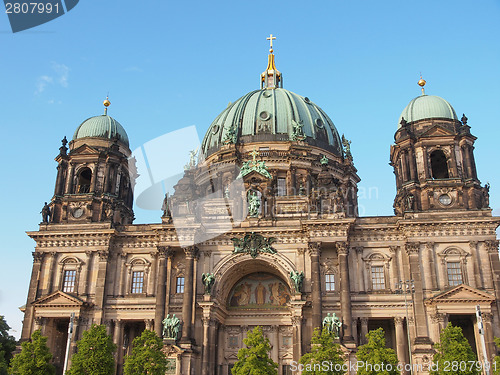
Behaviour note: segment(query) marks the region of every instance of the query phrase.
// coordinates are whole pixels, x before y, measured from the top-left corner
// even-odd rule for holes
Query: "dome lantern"
[[[268,59],[268,64],[267,68],[261,75],[261,89],[270,89],[281,88],[283,87],[282,82],[282,74],[277,69],[275,65],[275,61],[273,51],[273,41],[277,38],[271,34],[268,38],[266,39],[270,41],[270,47]]]

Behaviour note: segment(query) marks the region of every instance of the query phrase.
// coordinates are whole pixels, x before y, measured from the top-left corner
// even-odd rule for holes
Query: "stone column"
[[[98,250],[98,265],[96,285],[95,294],[95,299],[96,311],[94,317],[97,324],[101,324],[104,316],[104,306],[106,294],[106,278],[108,265],[109,255],[109,250]]]
[[[311,278],[312,300],[312,330],[317,327],[321,328],[322,324],[322,311],[321,288],[321,282],[320,261],[319,261],[321,252],[320,243],[318,242],[309,243],[309,253],[311,260]]]
[[[429,287],[433,290],[434,290],[438,289],[437,284],[436,266],[435,261],[435,243],[433,242],[427,242],[425,245],[426,250],[427,254],[427,262],[429,263],[430,273],[430,283]]]
[[[193,344],[192,326],[193,310],[193,298],[194,260],[198,253],[198,248],[195,246],[191,246],[184,248],[186,258],[185,283],[183,298],[183,305],[182,309],[183,315],[182,335],[180,343],[185,344]]]
[[[496,346],[494,342],[494,338],[492,324],[493,315],[490,313],[482,313],[482,316],[485,334],[485,340],[486,352],[488,360],[489,360],[491,364],[496,353]]]
[[[74,166],[73,162],[69,164],[68,172],[66,177],[65,194],[71,194],[73,176]]]
[[[90,281],[90,271],[92,263],[93,256],[93,252],[91,250],[87,250],[85,251],[86,257],[86,263],[84,267],[82,278],[81,277],[82,282],[79,287],[79,294],[83,295],[88,296],[89,292],[88,285],[89,287]]]
[[[353,342],[352,329],[352,311],[350,293],[350,286],[349,273],[348,260],[349,248],[347,242],[337,242],[336,245],[339,261],[340,279],[340,290],[341,312],[344,328],[343,342]]]
[[[415,160],[415,155],[412,144],[409,149],[410,167],[410,177],[412,181],[416,181],[417,179],[417,170]]]
[[[399,265],[398,256],[399,246],[389,246],[390,252],[392,254],[390,268],[391,266],[391,283],[390,288],[392,291],[398,281],[401,279],[399,271]]]
[[[490,272],[496,277],[492,277],[492,282],[494,290],[497,308],[497,313],[500,313],[500,307],[499,303],[500,299],[500,278],[496,276],[500,274],[500,263],[498,245],[499,247],[499,240],[489,240],[485,241],[486,249],[488,254],[489,262],[489,266]]]
[[[357,263],[356,272],[358,276],[358,280],[359,292],[364,292],[366,291],[365,286],[365,282],[364,277],[365,279],[364,271],[362,255],[364,250],[363,246],[359,246],[355,248],[356,254]]]
[[[414,282],[415,290],[413,297],[413,309],[414,313],[416,334],[415,343],[428,344],[430,345],[428,334],[425,309],[423,298],[422,271],[420,267],[419,261],[420,243],[416,242],[409,242],[405,244],[409,261],[410,277]]]
[[[51,252],[47,254],[51,255],[47,258],[46,262],[48,265],[48,270],[46,274],[47,276],[47,288],[44,294],[50,294],[53,290],[53,288],[54,280],[56,276],[56,272],[54,272],[54,270],[56,266],[57,256],[57,252]],[[61,284],[65,281],[61,280]],[[61,276],[64,277],[64,275]]]
[[[432,252],[434,247],[434,242],[429,242],[425,244],[425,251],[422,255],[422,261],[423,275],[423,279],[426,283],[422,287],[427,290],[433,290],[433,279],[431,267]]]
[[[355,344],[358,345],[359,345],[358,338],[358,331],[357,326],[358,320],[357,318],[353,318],[352,321],[352,334],[354,341]]]
[[[157,334],[162,338],[162,322],[165,316],[165,312],[166,286],[165,287],[166,279],[166,270],[165,263],[167,255],[172,250],[166,246],[157,246],[158,272],[156,292],[155,314],[154,329]]]
[[[172,265],[173,257],[174,253],[172,251],[167,254],[167,260],[166,281],[166,291],[165,306],[165,310],[164,315],[169,314],[170,302],[171,291],[172,277]]]
[[[210,353],[209,348],[209,330],[210,318],[205,316],[202,318],[203,328],[203,332],[202,355],[202,370],[201,374],[204,375],[209,375],[209,357]]]
[[[368,332],[368,323],[369,319],[366,317],[362,317],[361,319],[360,317],[361,323],[361,332],[360,343],[363,344],[367,343],[367,339],[366,336]]]
[[[272,335],[272,339],[271,336],[270,338],[272,345],[271,353],[271,357],[274,361],[278,363],[279,361],[279,326],[277,325],[271,325],[270,330],[270,336]]]
[[[121,254],[117,254],[117,263],[119,263],[118,271],[119,275],[119,279],[117,295],[121,297],[123,297],[126,293],[125,276],[127,271],[125,266],[126,264],[127,254],[125,253],[119,253]]]
[[[113,337],[113,341],[117,347],[116,354],[115,352],[116,360],[116,372],[114,373],[118,373],[122,360],[123,356],[123,322],[121,319],[117,319],[116,321],[115,319],[115,325]]]
[[[480,258],[477,247],[478,243],[477,241],[470,241],[469,243],[469,247],[471,254],[472,258],[471,260],[473,264],[474,275],[472,277],[476,278],[475,279],[476,287],[480,289],[482,289],[484,286],[482,278],[483,275],[482,270],[481,258]]]
[[[293,355],[293,360],[297,362],[299,361],[302,355],[302,320],[303,320],[302,316],[292,316],[291,321],[292,319],[293,331],[293,351],[292,349]]]
[[[401,317],[394,317],[395,330],[396,342],[398,362],[403,363],[408,363],[407,346],[407,335],[404,334],[404,329],[403,324],[405,319]]]

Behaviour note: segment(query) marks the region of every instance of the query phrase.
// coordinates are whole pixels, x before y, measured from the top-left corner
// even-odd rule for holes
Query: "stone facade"
[[[403,125],[396,134],[396,144],[391,147],[391,162],[395,169],[397,188],[394,217],[357,217],[357,176],[347,139],[340,153],[294,126],[288,141],[271,137],[238,138],[237,126],[221,147],[213,148],[196,164],[188,166],[159,224],[132,224],[132,186],[136,175],[127,145],[117,139],[87,138],[71,140],[69,154],[64,142],[57,160],[59,167],[50,218],[28,235],[36,241],[22,335],[24,341],[38,328],[47,336],[60,374],[62,367],[70,315],[75,312],[72,354],[77,341],[92,323],[104,324],[117,346],[117,373],[122,374],[124,356],[130,352],[132,339],[148,328],[162,335],[162,319],[174,313],[182,322],[179,338],[165,341],[165,351],[171,361],[168,374],[229,374],[247,331],[260,324],[272,344],[271,358],[279,364],[279,375],[291,374],[289,365],[310,349],[310,337],[328,313],[334,313],[343,320],[340,341],[347,356],[354,361],[357,346],[364,344],[367,330],[384,327],[388,344],[396,350],[400,362],[409,363],[409,344],[413,364],[427,364],[432,357],[432,346],[448,321],[461,326],[478,354],[482,354],[475,314],[477,304],[483,311],[487,356],[490,360],[497,353],[492,338],[500,335],[500,265],[495,231],[500,222],[488,206],[488,191],[478,181],[472,152],[474,139],[465,120],[427,119]],[[242,216],[227,231],[215,234],[210,219],[222,216]],[[255,215],[247,215],[249,191],[260,199]],[[297,289],[290,277],[292,272],[304,272],[303,286]],[[231,196],[228,186],[240,177],[244,189]],[[216,280],[207,291],[201,276],[211,273]],[[430,157],[437,150],[444,154],[444,165],[439,156]],[[88,189],[77,186],[88,177]],[[215,134],[214,124],[207,133]],[[91,171],[82,177],[82,170]]]

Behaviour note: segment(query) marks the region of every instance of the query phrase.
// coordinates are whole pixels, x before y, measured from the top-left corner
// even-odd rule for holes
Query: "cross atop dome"
[[[270,46],[268,60],[268,64],[267,68],[261,75],[261,89],[274,89],[279,87],[282,88],[282,76],[280,72],[276,69],[273,51],[273,41],[277,38],[271,34],[266,39],[270,41]]]

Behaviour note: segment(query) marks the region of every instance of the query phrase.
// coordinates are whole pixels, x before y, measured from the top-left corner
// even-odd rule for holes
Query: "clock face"
[[[80,207],[79,207],[75,209],[74,208],[73,215],[75,218],[79,218],[83,215],[84,211],[84,209]]]
[[[447,194],[441,194],[438,199],[441,204],[447,206],[451,204],[451,197]]]

